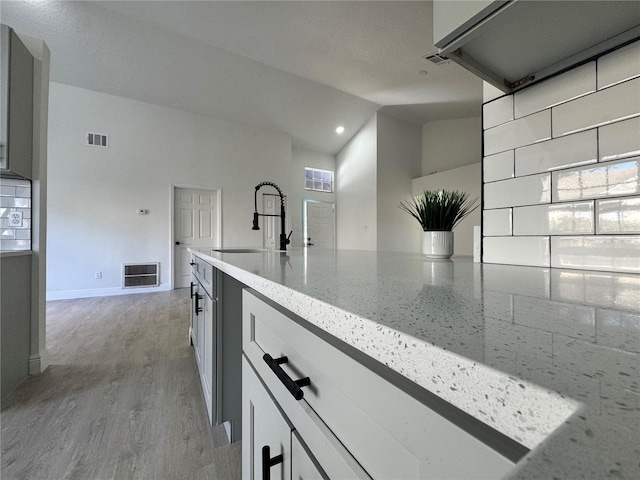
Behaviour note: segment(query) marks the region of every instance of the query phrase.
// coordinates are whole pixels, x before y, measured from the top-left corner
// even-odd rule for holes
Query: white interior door
[[[279,247],[278,238],[276,231],[277,227],[276,217],[261,217],[263,234],[263,248],[270,249],[275,249],[277,244]],[[262,214],[274,215],[278,214],[280,210],[279,200],[279,196],[271,194],[263,194],[263,207]]]
[[[219,247],[219,242],[218,191],[203,190],[180,188],[175,188],[174,201],[174,238],[175,242],[174,261],[174,288],[181,288],[189,286],[191,280],[190,255],[187,249],[192,248],[203,249]]]
[[[280,249],[280,230],[281,232],[280,218],[271,216],[272,217],[260,217],[263,233],[263,248],[270,249]],[[281,209],[280,195],[268,193],[264,193],[263,196],[263,209],[261,213],[272,215],[280,215]],[[285,213],[287,208],[286,205],[286,196],[284,197],[285,207]]]
[[[335,207],[334,203],[309,201],[305,201],[306,222],[305,245],[313,246],[315,248],[335,248]]]

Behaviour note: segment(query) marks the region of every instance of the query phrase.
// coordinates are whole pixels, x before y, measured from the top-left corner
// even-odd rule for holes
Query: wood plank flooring
[[[33,480],[82,479],[198,479],[232,480],[240,477],[240,448],[238,444],[228,446],[222,427],[211,427],[208,422],[193,351],[188,341],[189,311],[189,290],[182,289],[167,292],[47,302],[47,343],[51,364],[42,374],[31,377],[12,394],[1,414],[1,478]]]

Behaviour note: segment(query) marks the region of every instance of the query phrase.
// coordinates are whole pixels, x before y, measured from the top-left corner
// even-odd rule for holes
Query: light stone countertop
[[[305,319],[370,356],[532,450],[517,465],[509,479],[640,478],[640,279],[638,275],[473,263],[467,259],[431,262],[420,254],[337,250],[292,249],[284,255],[278,252],[243,253],[195,252],[223,271]]]

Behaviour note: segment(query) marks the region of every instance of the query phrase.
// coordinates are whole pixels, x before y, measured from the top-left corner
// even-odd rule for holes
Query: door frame
[[[334,243],[333,249],[337,249],[337,221],[335,207],[336,209],[336,201],[326,201],[311,199],[303,199],[302,218],[302,234],[303,246],[307,247],[308,229],[308,205],[312,203],[320,203],[329,204],[333,205],[333,215],[334,237],[333,241]]]
[[[214,186],[206,186],[193,184],[175,183],[171,183],[170,188],[170,237],[171,241],[170,246],[170,289],[175,290],[175,274],[176,270],[175,261],[175,224],[175,205],[176,189],[189,189],[210,191],[216,193],[217,209],[216,213],[218,220],[215,234],[217,243],[222,248],[222,187]]]

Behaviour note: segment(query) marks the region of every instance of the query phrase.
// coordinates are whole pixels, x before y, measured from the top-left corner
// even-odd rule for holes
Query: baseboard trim
[[[158,292],[163,291],[171,291],[171,286],[168,282],[155,287],[127,288],[116,287],[99,289],[91,289],[51,292],[47,292],[46,297],[47,301],[84,298],[123,295]]]
[[[29,359],[29,375],[34,375],[42,373],[49,365],[49,357],[47,349],[40,353],[35,355],[31,355]]]

